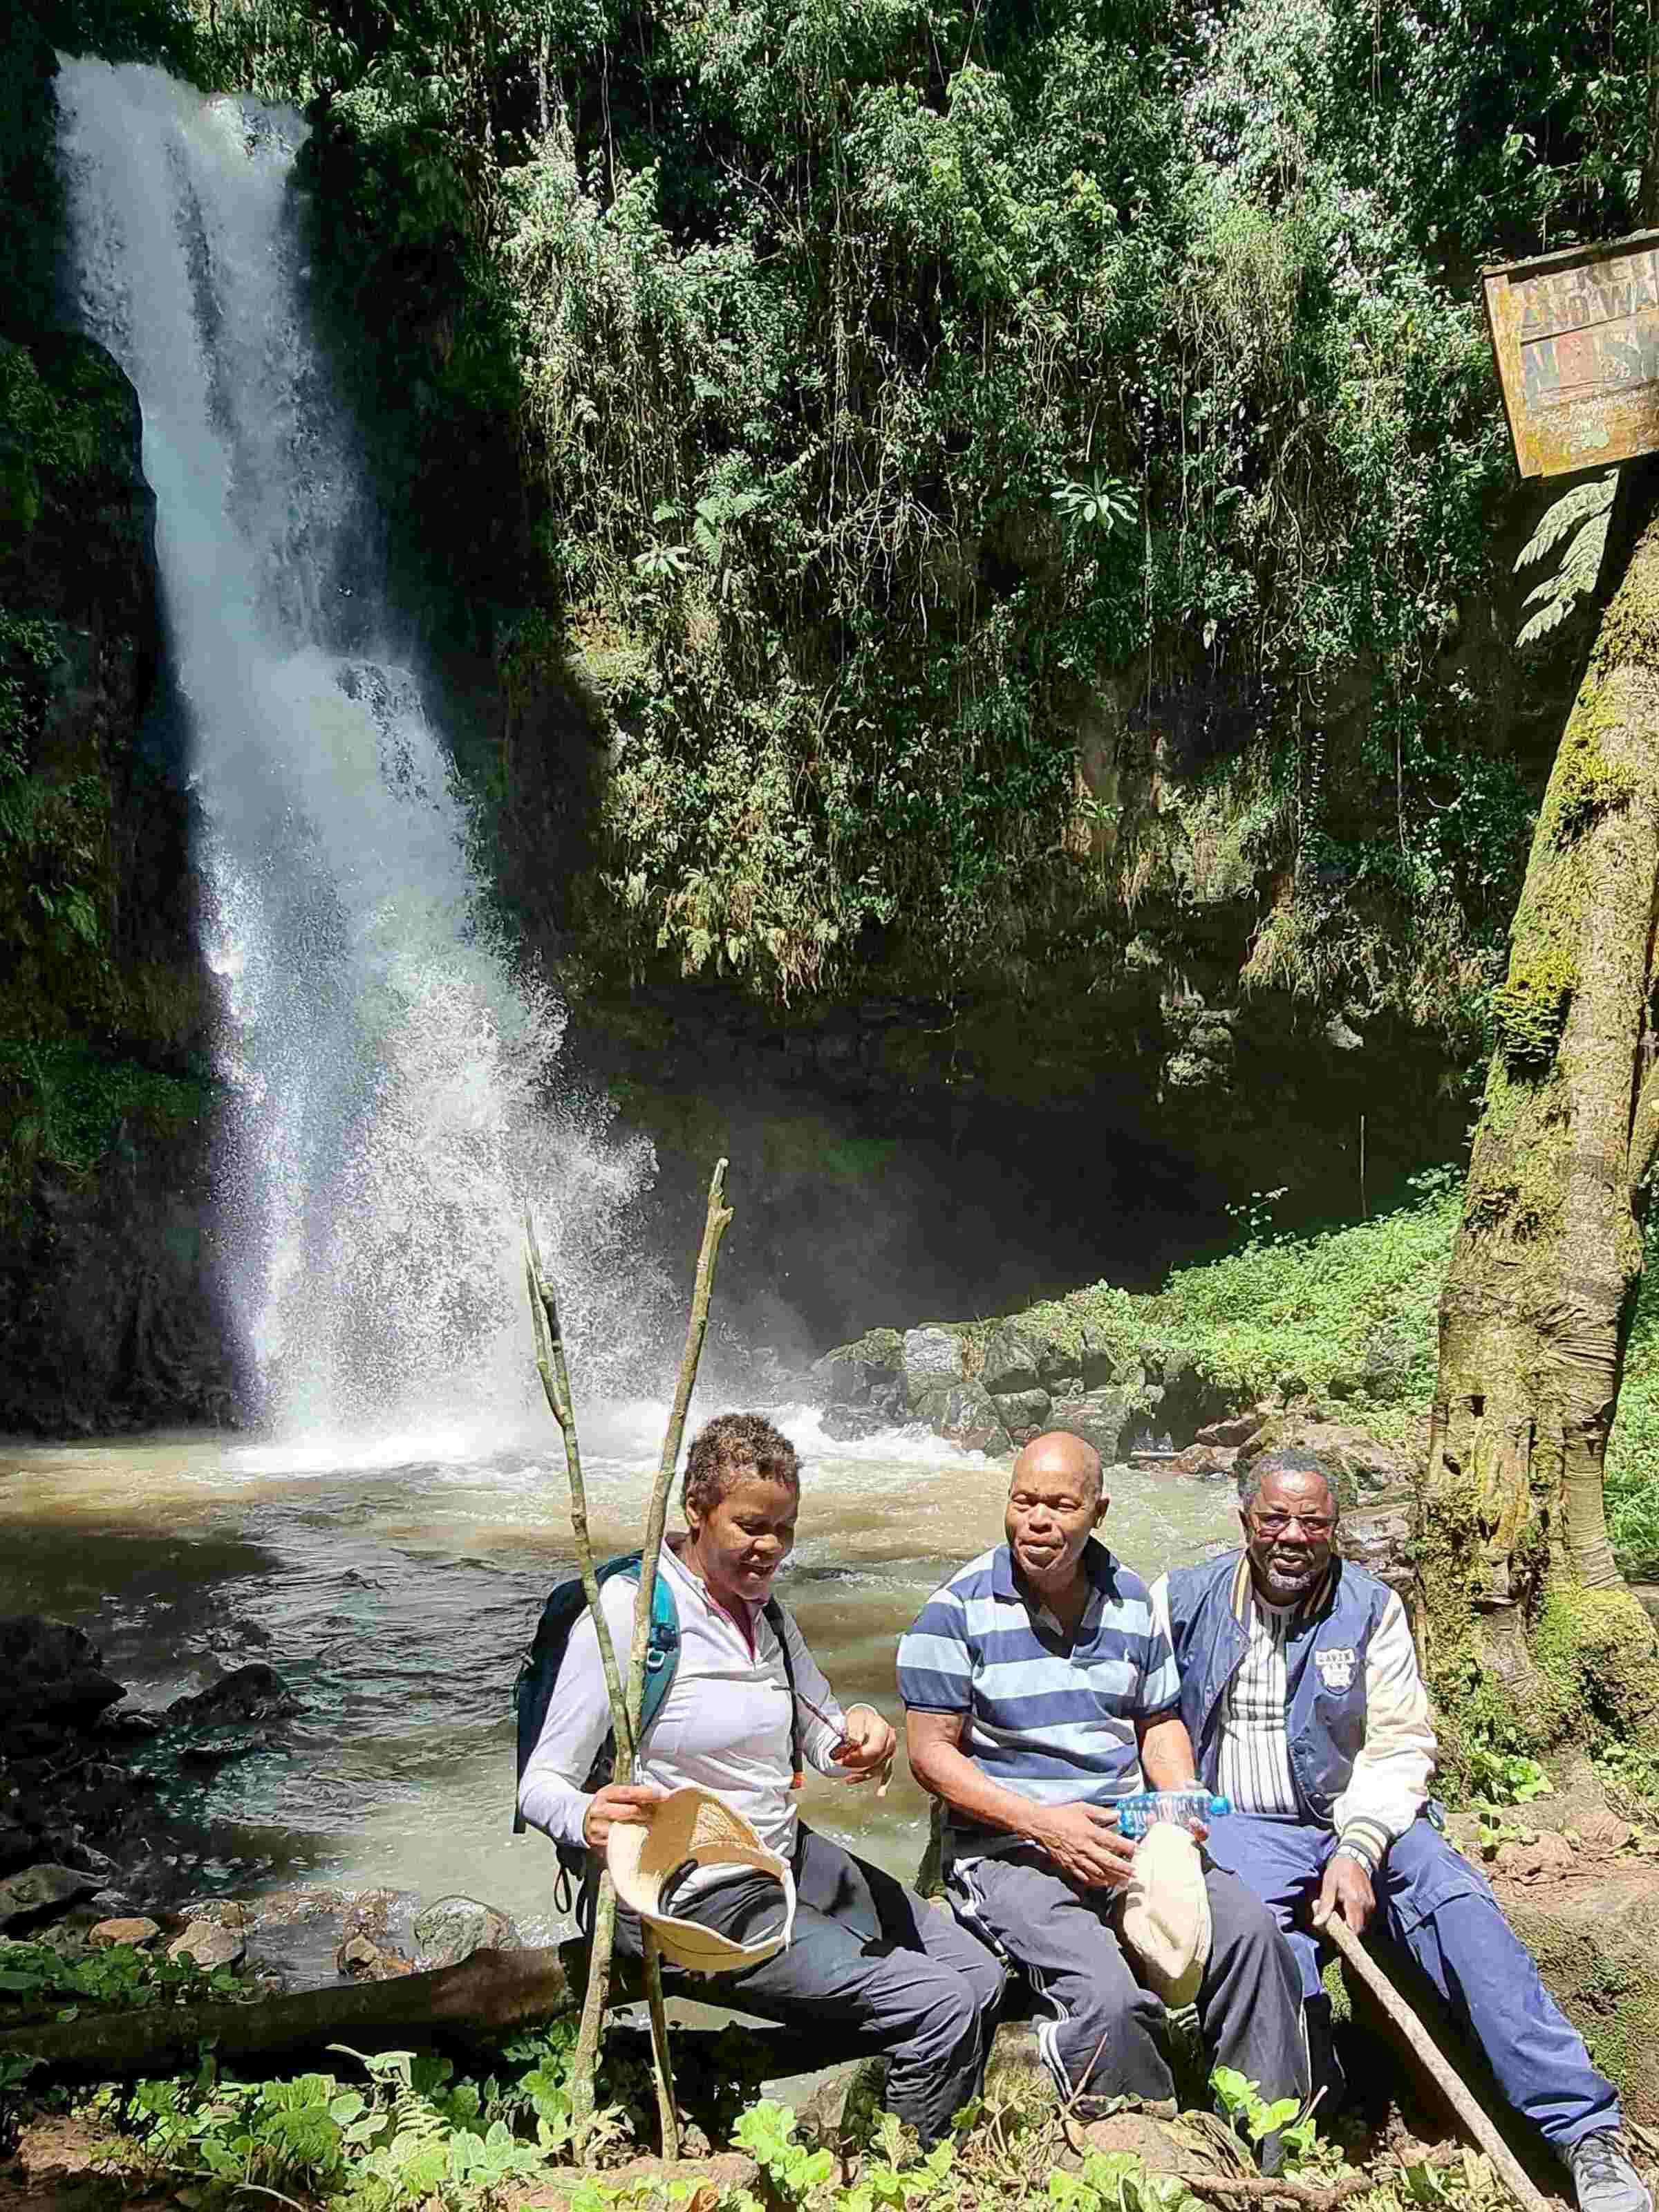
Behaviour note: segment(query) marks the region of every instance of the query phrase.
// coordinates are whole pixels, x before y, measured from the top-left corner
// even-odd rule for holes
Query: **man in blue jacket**
[[[1480,2043],[1504,2094],[1541,2132],[1569,2166],[1581,2212],[1652,2212],[1651,2198],[1626,2154],[1618,2097],[1541,1982],[1533,1959],[1509,1927],[1484,1876],[1447,1843],[1425,1814],[1437,1741],[1402,1601],[1378,1579],[1333,1553],[1338,1509],[1334,1487],[1312,1455],[1288,1449],[1261,1455],[1240,1486],[1244,1550],[1162,1577],[1151,1594],[1181,1674],[1181,1708],[1202,1782],[1231,1798],[1236,1811],[1212,1828],[1210,1855],[1268,1902],[1296,1950],[1315,2040],[1329,2021],[1320,1978],[1317,1930],[1335,1913],[1358,1934],[1378,1911],[1386,1931],[1411,1952],[1458,2021]]]

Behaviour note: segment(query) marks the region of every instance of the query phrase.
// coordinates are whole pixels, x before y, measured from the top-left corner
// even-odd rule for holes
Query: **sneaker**
[[[1620,2136],[1611,2130],[1589,2134],[1571,2147],[1566,2158],[1572,2177],[1579,2212],[1653,2212],[1653,2198],[1631,2161]]]

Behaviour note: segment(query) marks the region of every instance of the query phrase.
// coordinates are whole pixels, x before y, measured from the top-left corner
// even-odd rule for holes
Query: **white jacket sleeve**
[[[816,1771],[839,1778],[842,1771],[830,1759],[844,1730],[845,1714],[827,1680],[813,1657],[791,1612],[780,1607],[798,1698],[803,1696],[830,1718],[826,1723],[798,1702],[803,1758]]]
[[[1366,1653],[1366,1735],[1346,1787],[1334,1801],[1334,1820],[1342,1843],[1375,1871],[1390,1844],[1403,1833],[1423,1810],[1437,1750],[1427,1701],[1403,1601],[1393,1592]]]
[[[582,1786],[611,1727],[611,1706],[592,1613],[585,1611],[571,1632],[539,1738],[520,1784],[519,1807],[526,1820],[554,1838],[579,1849],[586,1847],[582,1826],[592,1795]],[[601,1587],[601,1602],[620,1668],[626,1674],[638,1582],[618,1575]]]

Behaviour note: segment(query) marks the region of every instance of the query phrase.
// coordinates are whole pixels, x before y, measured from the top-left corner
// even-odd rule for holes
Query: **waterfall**
[[[189,721],[205,954],[222,986],[228,1121],[220,1151],[216,1205],[224,1290],[271,1424],[301,1433],[504,1414],[534,1391],[518,1249],[521,1206],[532,1197],[563,1289],[580,1380],[639,1388],[636,1364],[662,1297],[657,1273],[638,1258],[632,1210],[653,1168],[647,1146],[616,1140],[603,1105],[556,1079],[564,1013],[551,992],[520,970],[471,863],[469,811],[414,673],[396,661],[380,577],[380,526],[359,479],[351,429],[309,331],[294,161],[306,128],[295,112],[236,96],[206,99],[152,68],[66,60],[57,84],[83,325],[119,360],[140,394],[170,662]]]

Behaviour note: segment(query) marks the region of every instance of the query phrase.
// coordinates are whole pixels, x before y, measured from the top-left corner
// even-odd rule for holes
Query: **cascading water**
[[[224,987],[232,1107],[219,1190],[227,1291],[276,1425],[332,1431],[514,1407],[532,1387],[517,1245],[524,1198],[538,1200],[587,1371],[639,1354],[660,1291],[631,1249],[630,1205],[651,1171],[648,1148],[611,1142],[595,1105],[552,1093],[563,1015],[547,991],[517,973],[469,860],[469,817],[412,674],[386,659],[374,515],[357,482],[349,432],[307,328],[293,164],[306,127],[296,113],[238,97],[206,100],[153,69],[70,60],[57,82],[82,319],[138,387],[172,664],[191,725],[207,952]]]

